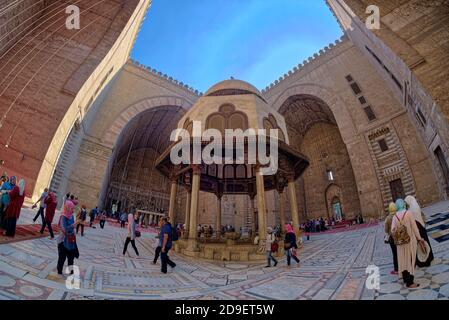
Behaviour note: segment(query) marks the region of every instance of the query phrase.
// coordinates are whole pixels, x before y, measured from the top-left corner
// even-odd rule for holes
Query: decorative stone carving
[[[112,153],[112,149],[103,145],[84,139],[83,140],[80,147],[80,153],[86,154],[86,155],[95,157],[96,158],[108,161]]]
[[[383,127],[385,128],[381,128],[368,135],[369,140],[371,141],[383,135],[385,135],[389,133],[390,131],[389,127]]]

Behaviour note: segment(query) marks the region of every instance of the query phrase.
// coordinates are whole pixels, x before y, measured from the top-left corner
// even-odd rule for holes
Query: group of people
[[[328,230],[328,227],[334,225],[336,220],[332,217],[329,221],[326,217],[324,220],[322,216],[320,219],[310,219],[301,226],[304,231],[308,233],[315,232],[320,232]]]
[[[285,235],[284,240],[284,249],[287,260],[287,265],[290,266],[292,258],[298,265],[300,262],[297,250],[298,249],[296,235],[293,227],[291,223],[286,223],[284,226]],[[278,252],[279,248],[278,243],[280,239],[276,229],[268,227],[267,232],[265,243],[265,250],[266,254],[267,262],[266,268],[271,267],[271,262],[273,262],[275,267],[279,263],[272,254]],[[255,239],[255,244],[258,244],[259,240],[257,236]]]
[[[399,199],[389,204],[389,214],[385,221],[385,242],[389,244],[392,249],[394,269],[390,274],[398,274],[408,288],[417,288],[419,284],[414,283],[415,267],[425,267],[430,266],[434,258],[425,226],[425,220],[420,207],[416,199],[412,196],[408,196],[404,199]],[[425,261],[420,260],[419,252],[424,252]]]
[[[68,193],[66,196],[65,201],[71,201],[74,205],[74,217],[76,229],[76,233],[77,235],[81,229],[81,236],[84,236],[84,231],[86,225],[94,229],[96,228],[94,224],[97,217],[99,217],[100,223],[100,227],[103,229],[107,218],[106,211],[104,211],[100,214],[97,207],[93,208],[88,212],[86,205],[80,203],[78,199],[75,195]],[[89,216],[89,221],[86,220]]]
[[[199,224],[197,228],[198,237],[201,238],[208,238],[212,237],[214,230],[212,226],[211,225],[207,226],[208,225],[203,225]]]
[[[182,225],[179,224],[174,228],[167,217],[161,217],[158,223],[159,232],[157,237],[158,241],[153,262],[155,265],[160,257],[161,259],[161,273],[167,273],[167,266],[173,268],[177,265],[169,258],[168,254],[172,247],[174,241],[177,241],[181,232]],[[127,232],[123,250],[123,255],[126,254],[130,242],[137,256],[139,256],[139,252],[136,245],[136,238],[140,237],[141,235],[139,228],[139,215],[131,212],[127,216]]]
[[[57,238],[58,255],[57,270],[58,275],[63,276],[63,268],[66,261],[69,268],[70,273],[74,273],[72,268],[75,258],[79,259],[79,251],[76,239],[76,236],[81,229],[81,236],[84,236],[84,226],[88,224],[90,227],[95,228],[94,223],[96,218],[99,216],[100,226],[103,230],[108,215],[106,211],[99,212],[97,206],[88,213],[85,205],[81,205],[78,199],[75,195],[68,193],[65,197],[60,219],[58,224],[60,232]],[[161,257],[161,271],[167,274],[167,264],[173,268],[177,265],[169,258],[168,253],[172,246],[173,241],[177,241],[180,230],[179,228],[173,228],[167,218],[161,218],[158,225],[160,229],[158,237],[159,241],[155,254],[154,263]],[[40,233],[42,234],[47,226],[52,240],[54,236],[52,224],[57,205],[57,198],[54,193],[45,188],[39,199],[34,203],[33,208],[36,208],[39,202],[39,208],[33,220],[35,222],[40,216],[42,221],[42,227]],[[140,237],[139,222],[139,215],[132,213],[127,214],[125,209],[119,216],[121,227],[127,228],[127,234],[124,242],[123,255],[126,254],[129,244],[132,246],[137,256],[139,256],[139,252],[136,245],[136,238]],[[15,198],[15,193],[20,193],[20,187],[15,185],[15,176],[7,181],[13,186],[12,190],[7,184],[2,184],[2,190],[11,190],[8,204],[8,208],[12,208],[11,203]],[[23,201],[14,206],[20,209],[23,203]],[[7,207],[2,205],[2,210]],[[89,215],[90,221],[86,222]],[[2,193],[2,204],[3,203],[3,191]]]
[[[58,225],[60,232],[57,238],[58,257],[57,268],[58,275],[62,276],[63,267],[67,259],[70,272],[73,273],[72,267],[75,258],[79,258],[79,252],[76,240],[76,236],[81,230],[81,236],[84,236],[84,229],[86,224],[95,229],[94,222],[97,216],[99,216],[100,226],[103,230],[106,220],[106,210],[98,215],[98,207],[93,208],[88,214],[85,204],[80,205],[79,199],[75,195],[68,193],[65,197]],[[39,208],[32,222],[36,222],[40,216],[42,223],[40,232],[42,235],[46,227],[48,229],[51,240],[55,238],[52,224],[55,214],[58,200],[56,194],[45,188],[38,200],[33,204],[32,208],[36,208],[39,202]],[[89,222],[86,221],[89,216]]]
[[[416,199],[412,196],[407,196],[404,200],[400,199],[389,205],[389,214],[385,221],[385,242],[389,244],[392,249],[394,269],[391,273],[400,275],[408,288],[415,288],[420,286],[414,282],[415,266],[422,267],[429,266],[434,258],[425,226],[425,220]],[[57,271],[60,276],[65,262],[68,259],[68,267],[73,266],[74,259],[79,257],[79,252],[76,240],[76,236],[80,229],[82,237],[88,214],[85,204],[80,206],[77,197],[68,193],[65,199],[61,216],[58,224],[61,231],[58,237],[58,256]],[[0,225],[5,231],[5,236],[14,237],[16,226],[25,197],[25,179],[20,179],[18,183],[15,176],[10,177],[3,175],[0,182]],[[161,272],[167,273],[167,265],[173,268],[177,265],[169,258],[168,253],[182,231],[182,224],[173,228],[168,218],[162,217],[159,222],[158,245],[155,252],[154,263],[161,257]],[[42,226],[40,231],[41,235],[47,227],[52,239],[55,237],[52,226],[57,204],[57,195],[45,188],[39,199],[34,203],[33,208],[39,203],[39,209],[33,219],[34,223],[40,216]],[[121,227],[125,227],[127,222],[127,236],[124,243],[123,254],[125,255],[130,242],[137,256],[139,255],[135,240],[140,236],[139,225],[139,217],[133,213],[122,212],[119,216]],[[298,263],[296,235],[291,224],[287,222],[284,226],[285,233],[284,246],[288,267],[293,259]],[[272,256],[278,249],[278,241],[280,234],[278,229],[268,228],[266,237],[265,248],[267,263],[266,267],[271,267],[272,261],[275,267],[279,262]],[[322,218],[308,221],[301,227],[307,232],[317,232],[326,231],[328,224],[333,225],[335,221]],[[93,208],[89,214],[90,220],[89,225],[94,228],[93,223],[99,215],[100,227],[104,228],[107,216],[106,210],[99,214],[98,208]],[[214,230],[211,226],[198,225],[198,236],[212,235]],[[233,226],[223,226],[220,230],[222,234],[233,231]],[[418,256],[418,250],[428,251],[424,262]]]
[[[17,184],[17,178],[14,176],[8,177],[5,173],[1,178],[0,182],[1,186],[0,187],[1,198],[0,205],[0,226],[5,230],[3,235],[10,237],[15,237],[16,227],[17,221],[19,218],[21,210],[25,197],[25,179],[20,179]]]

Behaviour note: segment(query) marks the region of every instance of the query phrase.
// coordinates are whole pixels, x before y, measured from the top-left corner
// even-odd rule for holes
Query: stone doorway
[[[320,218],[325,216],[329,219],[334,216],[332,201],[337,196],[340,201],[340,209],[344,208],[345,213],[348,217],[354,217],[361,211],[359,195],[350,155],[344,142],[338,125],[332,110],[326,102],[316,96],[307,94],[297,94],[289,97],[282,103],[279,109],[280,113],[284,115],[289,134],[289,140],[292,146],[309,158],[310,164],[303,178],[303,187],[298,185],[299,194],[298,199],[300,208],[307,212],[308,218]]]
[[[392,196],[392,198],[394,202],[398,199],[403,199],[405,198],[405,194],[403,186],[401,179],[397,179],[390,182],[390,188]]]
[[[333,217],[334,217],[336,221],[341,221],[343,218],[341,203],[339,198],[337,197],[335,197],[332,202],[332,207]]]
[[[435,150],[434,152],[440,164],[440,166],[442,170],[445,182],[446,191],[449,196],[449,166],[446,161],[445,158],[444,154],[439,145]]]

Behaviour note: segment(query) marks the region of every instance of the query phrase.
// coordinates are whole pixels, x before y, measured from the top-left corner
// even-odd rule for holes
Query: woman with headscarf
[[[10,200],[9,197],[9,193],[14,187],[16,183],[16,177],[14,176],[8,179],[8,178],[5,174],[2,178],[3,182],[1,187],[0,188],[1,197],[0,206],[0,227],[6,228],[6,210]]]
[[[408,288],[415,288],[420,286],[414,282],[415,267],[418,242],[424,242],[420,235],[419,231],[412,213],[406,210],[406,204],[404,200],[400,199],[395,202],[397,211],[392,220],[392,234],[397,247],[398,263],[399,271],[402,275],[404,282]],[[399,231],[404,231],[404,226],[407,234],[402,233],[400,234],[404,237],[408,236],[408,241],[403,241],[403,243],[397,243]]]
[[[21,210],[25,197],[25,182],[22,178],[17,185],[9,192],[9,203],[5,213],[6,223],[6,230],[5,235],[11,237],[15,236],[16,227],[16,223],[19,218]]]
[[[139,256],[139,253],[135,244],[136,232],[137,224],[132,213],[128,214],[128,232],[123,251],[123,255],[125,255],[127,250],[128,245],[131,241],[131,244],[135,251],[137,256]]]
[[[57,199],[56,195],[52,192],[49,192],[45,199],[43,201],[45,204],[45,215],[40,232],[42,235],[46,227],[47,227],[50,234],[52,240],[54,237],[54,232],[53,234],[52,224],[56,209],[57,205]]]
[[[291,224],[285,224],[284,228],[286,232],[284,242],[284,248],[286,253],[287,259],[287,265],[290,266],[291,262],[291,258],[292,258],[299,264],[300,260],[297,258],[296,253],[297,245],[296,240],[296,236],[294,232],[293,228]]]
[[[271,261],[275,262],[274,263],[274,267],[276,267],[278,263],[278,261],[274,258],[272,254],[273,247],[272,245],[277,242],[276,241],[276,237],[271,227],[268,227],[267,230],[266,240],[265,244],[265,248],[267,259],[267,264],[266,268],[271,267]]]
[[[426,226],[420,207],[415,197],[411,196],[407,196],[405,199],[409,209],[408,210],[412,213],[414,217],[421,237],[428,243],[430,250],[429,256],[426,261],[422,262],[416,259],[416,265],[419,267],[429,267],[434,258],[433,252],[430,243],[425,226]]]
[[[392,223],[393,218],[397,212],[395,203],[391,202],[389,205],[389,214],[385,220],[385,224],[384,227],[386,236],[386,240],[385,242],[389,244],[391,248],[393,256],[394,270],[390,272],[393,276],[398,274],[398,263],[397,252],[397,248],[394,242],[391,231]]]
[[[74,216],[73,215],[75,206],[72,201],[65,201],[63,211],[59,221],[59,225],[61,232],[58,238],[58,256],[57,271],[59,275],[63,276],[63,266],[67,258],[69,268],[73,266],[74,258],[78,258],[79,254],[76,243],[75,226]],[[70,273],[73,273],[73,270],[70,270]]]

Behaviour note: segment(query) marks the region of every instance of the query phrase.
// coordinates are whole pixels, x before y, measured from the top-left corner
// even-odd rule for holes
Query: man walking
[[[44,226],[45,219],[44,218],[44,211],[46,207],[45,201],[47,197],[48,193],[48,188],[45,188],[43,193],[41,194],[40,198],[36,201],[32,207],[33,208],[35,208],[40,201],[40,206],[38,211],[33,219],[33,222],[37,222],[36,221],[40,215],[41,217],[41,221]]]
[[[90,211],[90,227],[95,228],[97,227],[93,226],[94,221],[98,213],[98,207],[96,207]]]
[[[155,255],[153,260],[153,264],[156,264],[161,252],[161,231],[163,224],[162,219],[160,219],[158,223],[159,231],[157,237],[158,241],[157,242],[158,244],[155,250]]]
[[[42,202],[44,202],[46,206],[45,209],[45,218],[43,219],[42,226],[40,232],[42,235],[43,233],[46,227],[47,227],[51,237],[52,240],[54,237],[52,226],[53,219],[56,211],[57,202],[57,198],[55,194],[53,192],[49,192],[47,196]]]
[[[173,261],[171,261],[168,255],[168,253],[172,246],[172,237],[173,231],[172,227],[170,223],[166,217],[164,217],[160,220],[162,221],[160,235],[161,257],[161,272],[165,274],[167,273],[167,264],[171,266],[170,267],[174,268],[176,265]]]

